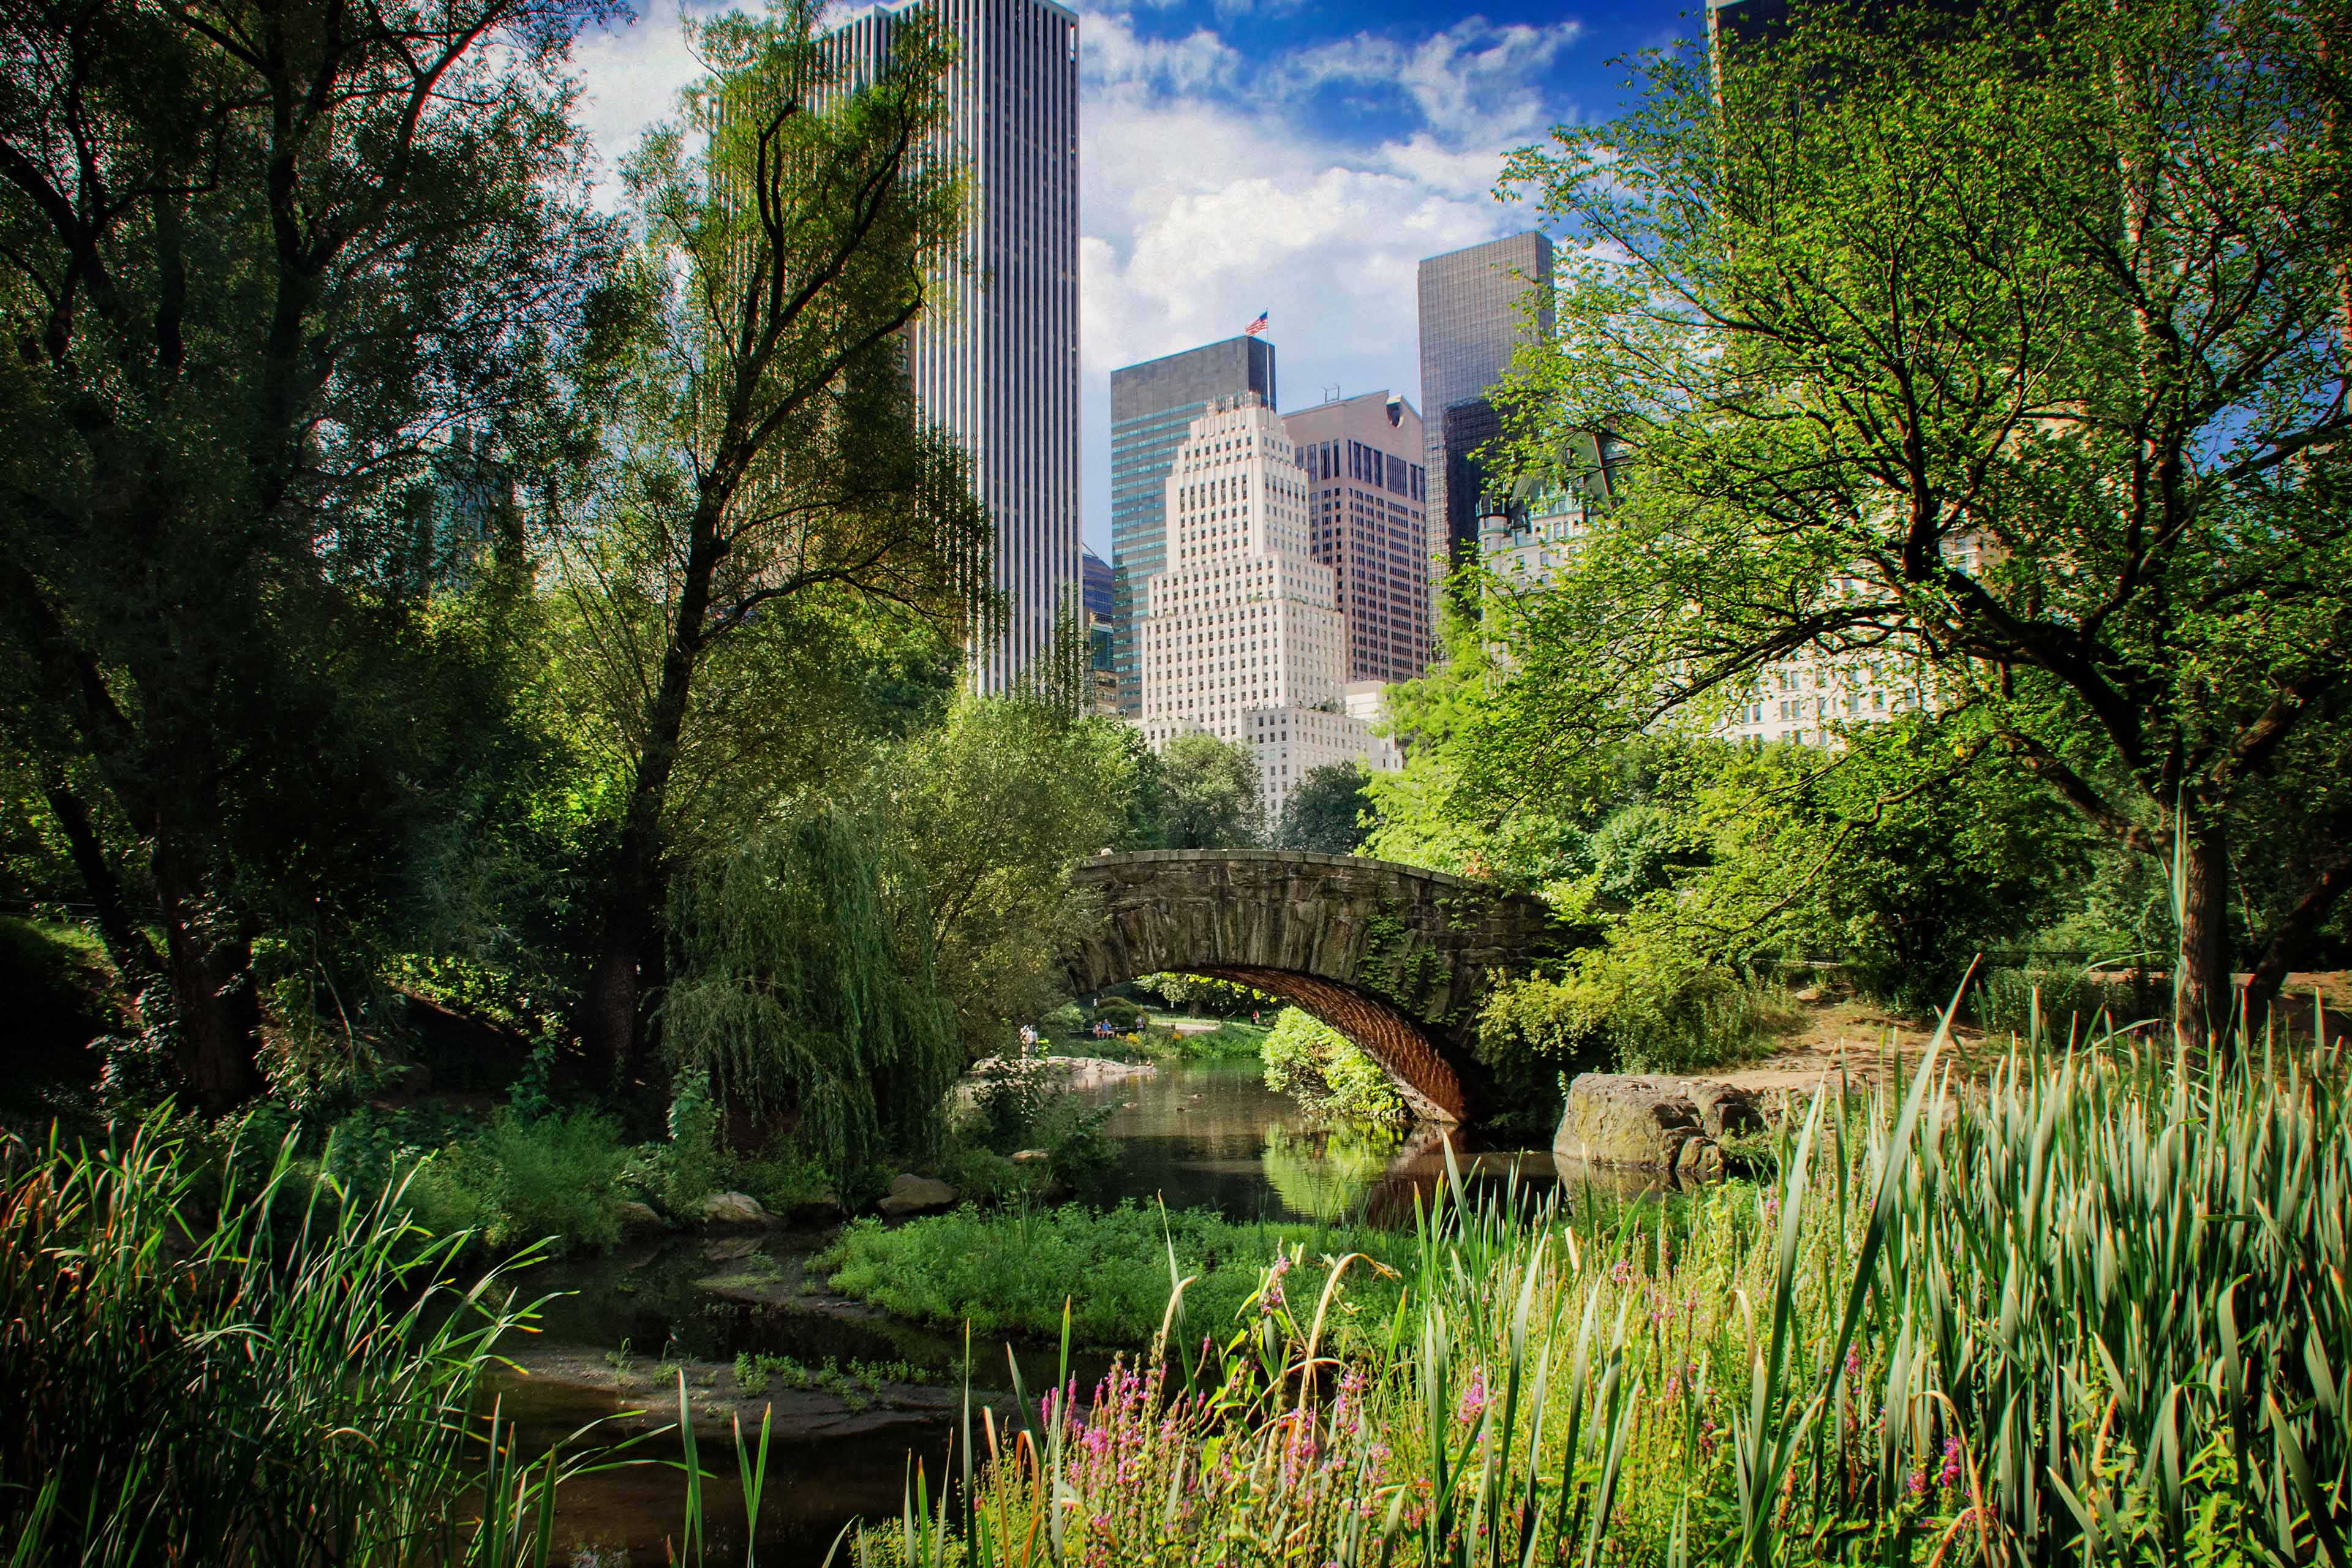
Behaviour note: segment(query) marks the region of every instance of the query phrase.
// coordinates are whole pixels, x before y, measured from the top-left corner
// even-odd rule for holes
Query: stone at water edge
[[[956,1190],[943,1182],[909,1173],[902,1173],[893,1179],[888,1194],[877,1206],[886,1217],[895,1218],[951,1207],[958,1199]]]
[[[704,1200],[700,1215],[707,1224],[772,1226],[773,1218],[758,1201],[748,1194],[737,1192],[723,1192],[711,1194]]]
[[[623,1200],[615,1205],[616,1217],[624,1230],[656,1229],[668,1229],[668,1223],[655,1210],[644,1203],[632,1200]]]
[[[1707,1180],[1722,1174],[1725,1160],[1717,1140],[1759,1131],[1766,1123],[1763,1110],[1752,1093],[1735,1086],[1710,1080],[1587,1072],[1571,1082],[1553,1144],[1556,1156],[1602,1165],[1654,1169]]]
[[[1012,1163],[1020,1165],[1045,1163],[1050,1160],[1050,1152],[1041,1147],[1020,1150],[1010,1156]]]

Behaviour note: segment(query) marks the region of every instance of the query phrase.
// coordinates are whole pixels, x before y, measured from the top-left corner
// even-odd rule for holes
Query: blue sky
[[[1114,367],[1233,335],[1261,310],[1269,311],[1286,408],[1309,405],[1333,385],[1347,396],[1384,387],[1418,400],[1413,264],[1421,258],[1529,226],[1535,215],[1498,204],[1490,194],[1503,153],[1566,121],[1607,119],[1620,101],[1625,72],[1610,58],[1698,32],[1697,0],[1564,5],[1496,0],[1470,8],[1379,0],[1081,0],[1082,378],[1085,537],[1108,556],[1108,375]],[[576,52],[587,122],[607,159],[625,153],[696,71],[679,33],[677,0],[642,0],[638,19],[584,38]]]

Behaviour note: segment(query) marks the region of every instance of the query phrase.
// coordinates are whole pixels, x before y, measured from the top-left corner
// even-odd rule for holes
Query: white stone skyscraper
[[[919,9],[936,18],[957,43],[958,58],[949,74],[947,145],[929,151],[961,160],[970,186],[961,271],[932,279],[931,295],[911,334],[909,365],[920,416],[951,434],[971,457],[973,487],[995,524],[993,583],[1007,603],[999,634],[972,647],[972,676],[982,690],[1003,691],[1047,647],[1058,616],[1080,614],[1077,16],[1054,0],[914,0],[847,16],[826,37],[851,86],[880,70],[901,21]]]
[[[1333,568],[1312,558],[1310,537],[1311,484],[1281,420],[1255,393],[1216,405],[1192,423],[1166,479],[1166,567],[1148,580],[1139,627],[1143,732],[1156,749],[1193,730],[1253,748],[1259,763],[1263,806],[1270,820],[1312,767],[1361,759],[1378,767],[1394,767],[1393,748],[1345,710],[1346,655]]]

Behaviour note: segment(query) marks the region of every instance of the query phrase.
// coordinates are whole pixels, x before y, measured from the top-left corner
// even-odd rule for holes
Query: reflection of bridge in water
[[[1501,1109],[1468,1047],[1480,1004],[1497,976],[1559,949],[1561,937],[1542,900],[1463,878],[1378,860],[1298,851],[1151,851],[1099,856],[1074,868],[1073,882],[1101,898],[1103,918],[1094,933],[1064,959],[1069,990],[1082,995],[1154,972],[1199,973],[1246,984],[1311,1013],[1358,1044],[1390,1074],[1416,1112],[1430,1121],[1473,1122]]]

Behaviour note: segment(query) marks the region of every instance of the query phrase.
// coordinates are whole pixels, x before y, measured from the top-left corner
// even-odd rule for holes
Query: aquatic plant
[[[1164,1334],[1139,1366],[1024,1405],[1018,1426],[966,1431],[963,1485],[952,1500],[911,1484],[904,1520],[861,1541],[867,1563],[1358,1564],[1941,1563],[2344,1563],[2352,1458],[2341,1403],[2352,1347],[2352,1143],[2340,1047],[2211,1066],[2112,1039],[2053,1055],[2030,1039],[1979,1088],[1960,1089],[1941,1066],[1942,1031],[1906,1086],[1843,1100],[1826,1087],[1782,1129],[1769,1186],[1728,1185],[1672,1209],[1576,1205],[1530,1211],[1507,1192],[1473,1201],[1460,1179],[1416,1230],[1400,1295],[1363,1311],[1364,1259],[1333,1258],[1303,1287],[1304,1256],[1286,1250],[1210,1342],[1180,1325],[1193,1286],[1171,1258]]]
[[[215,1202],[197,1198],[215,1170],[178,1131],[151,1121],[117,1148],[9,1145],[0,1154],[7,1193],[0,1213],[0,1384],[8,1415],[0,1426],[0,1558],[15,1565],[231,1562],[253,1565],[542,1563],[552,1488],[587,1462],[518,1453],[500,1413],[474,1416],[476,1392],[502,1337],[535,1316],[496,1268],[461,1289],[447,1268],[466,1237],[428,1238],[407,1222],[403,1184],[350,1192],[331,1175],[311,1179],[282,1144],[255,1186],[240,1185],[236,1158]]]

